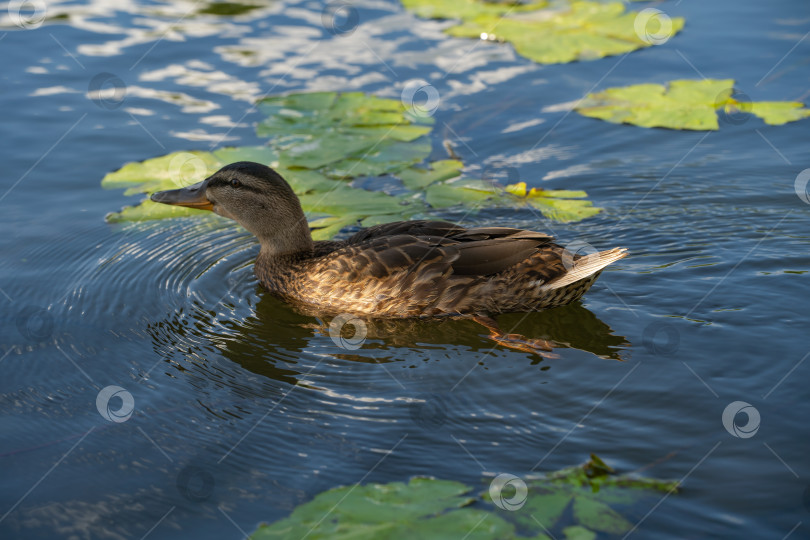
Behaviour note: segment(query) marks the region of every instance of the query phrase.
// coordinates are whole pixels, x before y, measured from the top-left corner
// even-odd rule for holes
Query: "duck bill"
[[[213,204],[206,198],[206,182],[204,181],[184,188],[157,192],[151,195],[151,200],[159,203],[211,211],[213,210]]]

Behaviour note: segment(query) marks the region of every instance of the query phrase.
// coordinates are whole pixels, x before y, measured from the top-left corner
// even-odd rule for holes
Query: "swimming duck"
[[[259,239],[260,251],[255,263],[255,272],[262,285],[283,300],[308,310],[328,314],[348,313],[383,318],[466,316],[486,325],[495,338],[506,339],[491,316],[506,312],[528,312],[567,304],[582,297],[606,266],[626,256],[626,249],[617,248],[585,256],[571,254],[545,233],[506,227],[465,228],[445,221],[418,220],[390,223],[367,228],[342,241],[313,241],[301,204],[288,183],[272,168],[253,162],[237,162],[224,167],[205,180],[189,187],[154,193],[151,200],[161,203],[209,210],[238,222]]]

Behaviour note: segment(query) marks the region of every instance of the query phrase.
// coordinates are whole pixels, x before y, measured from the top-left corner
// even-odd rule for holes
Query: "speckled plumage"
[[[581,297],[607,265],[625,256],[625,250],[620,248],[584,256],[571,254],[546,234],[507,227],[483,227],[467,229],[444,221],[409,221],[379,225],[362,230],[345,241],[313,242],[299,201],[287,182],[271,168],[256,163],[238,162],[227,166],[202,182],[186,188],[156,193],[151,198],[157,202],[210,210],[235,220],[257,236],[262,247],[255,265],[255,273],[270,292],[308,311],[329,314],[347,313],[384,318],[431,317],[461,315],[480,316],[519,311],[533,311],[566,304]]]
[[[503,227],[487,227],[468,229],[446,222],[436,221],[410,221],[382,225],[363,230],[343,242],[316,243],[312,253],[280,258],[258,257],[256,264],[256,275],[270,291],[290,302],[312,310],[336,313],[344,312],[394,318],[534,311],[570,303],[584,294],[607,264],[624,256],[623,250],[614,250],[593,256],[595,271],[571,283],[557,287],[553,285],[588,258],[566,254],[565,249],[543,233]]]

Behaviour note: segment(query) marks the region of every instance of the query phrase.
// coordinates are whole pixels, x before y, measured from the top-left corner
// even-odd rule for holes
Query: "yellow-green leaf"
[[[767,124],[778,125],[799,120],[810,116],[810,109],[805,108],[803,104],[795,102],[762,102],[740,103],[734,99],[734,79],[706,80],[673,80],[666,86],[655,84],[642,84],[612,88],[587,95],[574,109],[580,114],[614,123],[627,123],[642,127],[658,127],[683,130],[719,130],[717,110],[722,110],[728,113],[750,113],[763,119]]]

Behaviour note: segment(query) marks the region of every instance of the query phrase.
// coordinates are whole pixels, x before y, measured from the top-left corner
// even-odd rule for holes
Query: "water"
[[[180,536],[238,538],[331,487],[359,482],[390,482],[424,474],[479,485],[489,474],[553,470],[581,462],[595,451],[621,472],[645,469],[648,475],[684,480],[682,492],[637,510],[635,537],[800,537],[808,535],[807,395],[809,207],[794,192],[794,178],[807,167],[808,121],[773,128],[754,118],[708,134],[613,126],[566,112],[564,105],[595,88],[686,78],[733,78],[753,100],[810,100],[807,83],[810,19],[805,2],[665,2],[657,7],[688,19],[685,31],[664,46],[592,62],[543,67],[515,55],[509,47],[445,38],[440,22],[416,20],[392,0],[357,5],[360,24],[352,34],[335,35],[324,28],[318,2],[266,2],[233,16],[208,15],[222,6],[187,3],[118,3],[99,0],[85,5],[49,2],[45,24],[22,31],[5,19],[2,37],[3,172],[0,198],[4,256],[0,265],[2,328],[0,535],[6,538],[170,538]],[[100,177],[124,163],[174,151],[261,143],[252,128],[261,117],[250,104],[265,93],[310,90],[363,90],[394,98],[413,77],[428,80],[442,95],[434,135],[434,158],[445,157],[444,139],[462,156],[469,170],[509,170],[533,187],[585,189],[603,214],[576,224],[554,224],[526,210],[446,214],[469,224],[504,224],[551,231],[564,243],[580,239],[600,248],[628,246],[632,256],[610,267],[581,303],[539,314],[502,316],[502,327],[568,344],[553,360],[492,346],[481,327],[464,320],[373,326],[362,348],[349,352],[333,344],[322,321],[301,315],[262,292],[251,272],[256,242],[242,230],[218,218],[109,226],[103,215],[132,201],[120,192],[99,189]],[[126,422],[105,421],[95,406],[99,390],[118,385],[134,396],[134,413]],[[746,401],[761,414],[759,430],[750,438],[734,437],[722,425],[723,410],[734,401]],[[87,97],[90,84],[119,90],[96,102]]]

